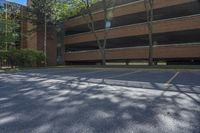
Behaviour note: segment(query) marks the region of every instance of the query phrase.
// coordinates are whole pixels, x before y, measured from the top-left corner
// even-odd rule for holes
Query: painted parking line
[[[178,76],[180,72],[176,72],[165,84],[167,86]]]
[[[81,74],[93,72],[97,72],[97,70],[93,70],[83,69],[79,69],[73,68],[75,69],[70,69],[58,70],[54,70],[43,72],[40,73],[45,74],[57,74],[55,75],[60,74],[68,74],[72,75]],[[35,73],[34,71],[33,73]]]
[[[104,77],[107,79],[118,78],[123,76],[127,76],[135,73],[142,72],[142,70],[136,70],[138,71],[128,72],[124,73],[113,76],[108,77]]]
[[[99,72],[108,71],[104,69],[97,70],[93,69],[90,70],[86,69],[79,69],[73,68],[75,69],[67,69],[60,71],[56,71],[48,72],[48,74],[60,73],[58,74],[63,73],[64,74],[66,72],[70,72],[65,74],[67,74],[74,75],[72,76],[77,75],[81,75],[90,74],[98,72],[99,74]]]
[[[64,70],[63,69],[58,70],[58,69],[48,69],[48,70],[43,70],[43,69],[39,70],[36,71],[34,70],[35,71],[27,70],[27,71],[18,72],[22,74],[33,73],[33,74],[37,74],[40,73],[40,74],[53,74],[56,73],[57,74],[57,73],[62,73],[62,72],[71,72],[72,70],[69,69],[64,69]],[[74,70],[73,71],[74,71]]]
[[[108,71],[104,69],[104,70],[91,71],[87,72],[83,72],[72,74],[72,76],[78,76],[85,75],[98,73],[106,71]]]

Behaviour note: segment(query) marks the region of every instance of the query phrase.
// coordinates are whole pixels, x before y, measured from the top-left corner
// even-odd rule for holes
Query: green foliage
[[[30,13],[29,17],[32,21],[33,23],[40,24],[44,24],[44,16],[46,15],[47,22],[53,24],[57,24],[66,20],[71,17],[78,15],[86,8],[86,1],[84,0],[32,0],[33,3],[29,9]],[[98,1],[96,0],[88,0],[89,4],[89,6],[91,6]]]
[[[0,54],[0,59],[1,63],[5,63],[8,59],[9,53],[8,51],[2,51],[1,49]]]
[[[30,11],[29,18],[30,19],[31,19],[33,24],[44,24],[45,18],[46,15],[46,22],[49,24],[56,24],[61,22],[65,20],[70,16],[69,9],[69,4],[63,0],[32,0],[32,4],[29,10]]]
[[[6,42],[9,45],[15,45],[15,43],[18,39],[19,38],[19,34],[16,31],[16,30],[18,27],[17,23],[14,23],[16,22],[12,20],[8,20],[2,19],[0,17],[0,47],[1,49],[5,49]]]
[[[45,59],[45,57],[43,53],[39,51],[31,49],[21,49],[23,50],[18,50],[19,53],[15,54],[16,55],[14,56],[19,58],[15,60],[18,61],[19,66],[28,67],[41,66],[43,63]],[[19,56],[21,57],[18,57]]]
[[[37,24],[42,24],[44,23],[44,19],[45,15],[48,23],[49,22],[51,21],[51,16],[53,12],[53,9],[52,8],[55,0],[32,0],[32,4],[30,8],[31,13],[30,14],[30,18],[31,16],[32,20],[34,20],[33,22]]]
[[[74,0],[70,1],[67,1],[67,2],[69,5],[69,10],[68,8],[69,16],[70,17],[71,17],[83,14],[84,13],[85,13],[86,8],[91,8],[93,4],[94,4],[98,1],[96,0]],[[88,6],[90,7],[87,7]]]
[[[7,51],[0,51],[0,61],[3,62],[7,62],[12,66],[29,67],[43,66],[44,64],[45,57],[43,53],[39,51],[31,49],[10,49]]]
[[[15,43],[19,38],[19,34],[21,34],[17,31],[19,28],[19,20],[20,12],[19,7],[15,6],[11,4],[7,4],[6,6],[4,3],[4,5],[0,7],[0,49],[5,49],[7,44],[8,46],[15,45]],[[7,12],[6,14],[6,10],[7,8]]]
[[[55,24],[65,20],[68,18],[69,18],[70,14],[68,11],[69,11],[69,5],[67,3],[61,2],[55,2],[52,6],[52,10],[51,19],[53,22]]]

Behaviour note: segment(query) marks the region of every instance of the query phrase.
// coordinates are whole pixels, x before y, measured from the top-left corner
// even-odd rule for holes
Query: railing
[[[184,44],[180,44],[164,45],[160,45],[154,46],[153,54],[155,59],[164,59],[171,58],[169,59],[176,58],[200,58],[200,43],[186,43]],[[133,59],[147,59],[148,57],[148,46],[144,47],[136,47],[120,48],[110,49],[106,50],[106,59],[109,60],[114,60]],[[65,53],[65,60],[68,61],[90,61],[101,60],[101,55],[99,51],[100,50],[89,50],[91,51],[71,52]]]
[[[195,14],[197,15],[192,15],[174,18],[158,20],[153,22],[154,28],[154,33],[160,33],[177,31],[188,30],[196,29],[200,29],[200,14]],[[116,38],[125,37],[131,36],[144,35],[148,33],[147,28],[147,24],[145,23],[140,23],[138,24],[134,24],[116,27],[110,29],[108,35],[107,39],[112,39]],[[90,32],[85,32],[87,33],[83,33],[72,35],[66,36],[65,39],[65,44],[69,45],[72,44],[86,42],[95,41],[95,39],[94,35]],[[103,37],[103,30],[97,30],[96,32],[100,39]]]
[[[139,0],[129,3],[120,5],[115,7],[115,10],[113,12],[113,17],[117,17],[129,14],[137,13],[145,11],[144,3],[142,2],[145,0]],[[192,2],[198,1],[196,0],[155,0],[154,2],[155,4],[154,9],[157,9],[171,6],[176,5]],[[69,20],[65,23],[65,26],[66,28],[73,27],[83,24],[84,24],[87,22],[80,16],[73,18]],[[104,16],[103,14],[103,10],[101,10],[93,13],[95,22],[96,21],[103,20]]]

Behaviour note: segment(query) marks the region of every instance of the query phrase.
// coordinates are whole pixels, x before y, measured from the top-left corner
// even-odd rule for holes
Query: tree
[[[5,2],[0,8],[0,45],[1,49],[3,49],[8,50],[8,49],[11,45],[15,45],[15,42],[19,39],[19,35],[20,33],[16,30],[19,29],[19,19],[20,13],[19,8],[18,6],[11,3]]]
[[[94,20],[92,7],[95,2],[96,4],[96,0],[81,0],[77,1],[74,1],[80,5],[76,6],[79,7],[81,11],[81,14],[86,21],[88,25],[88,27],[91,31],[96,39],[97,44],[100,52],[101,53],[102,61],[102,65],[106,65],[106,51],[105,51],[107,43],[107,38],[110,27],[111,27],[112,12],[113,8],[114,10],[115,0],[102,0],[103,9],[104,17],[104,21],[103,38],[101,38],[97,35],[96,30],[95,20]]]
[[[30,8],[29,9],[30,13],[28,18],[35,26],[37,28],[29,30],[32,32],[32,31],[34,32],[38,27],[42,26],[44,29],[44,35],[43,44],[44,48],[43,51],[45,56],[47,57],[47,34],[48,32],[47,27],[50,26],[54,27],[55,28],[60,28],[58,25],[64,21],[64,20],[68,18],[68,7],[67,3],[66,3],[61,0],[32,0],[32,3]],[[45,64],[47,64],[47,58],[45,61]]]
[[[0,18],[0,45],[1,49],[5,49],[6,50],[10,47],[8,46],[15,45],[15,43],[18,39],[19,35],[16,31],[17,27],[18,27],[16,23],[12,20],[5,20]]]
[[[152,66],[153,64],[153,19],[154,15],[153,12],[154,4],[154,0],[144,0],[144,5],[146,10],[147,24],[148,29],[149,43],[149,55],[148,59],[149,57],[148,61],[149,59],[149,66]]]
[[[32,3],[30,9],[30,14],[29,18],[33,24],[37,26],[41,26],[41,24],[44,28],[44,35],[43,42],[44,40],[43,44],[44,48],[43,51],[46,58],[47,56],[47,23],[51,22],[51,15],[53,11],[52,10],[53,5],[55,1],[56,0],[32,0]],[[45,60],[45,64],[47,64],[47,57]],[[31,29],[32,31],[37,30],[35,29]]]
[[[58,42],[57,49],[57,64],[62,65],[65,63],[64,58],[64,50],[65,52],[64,40],[65,32],[64,23],[69,17],[74,15],[75,14],[75,10],[69,9],[72,7],[67,3],[69,2],[62,1],[58,1],[54,4],[52,9],[53,9],[52,19],[55,26],[55,27],[57,34],[57,44]],[[71,12],[72,11],[74,12]]]

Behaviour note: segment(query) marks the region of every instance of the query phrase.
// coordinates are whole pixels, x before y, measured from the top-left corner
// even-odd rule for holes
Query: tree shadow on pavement
[[[27,133],[31,132],[36,133],[116,133],[139,133],[143,132],[154,133],[175,133],[179,132],[184,133],[198,133],[200,130],[200,106],[199,102],[200,98],[200,94],[194,92],[193,87],[186,88],[193,91],[189,93],[178,85],[174,85],[169,87],[163,87],[162,85],[155,83],[145,83],[141,81],[139,85],[134,82],[121,82],[121,83],[105,79],[95,80],[90,78],[65,76],[46,74],[39,74],[35,75],[30,73],[23,73],[19,74],[0,74],[0,132],[4,133]]]

